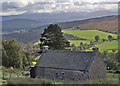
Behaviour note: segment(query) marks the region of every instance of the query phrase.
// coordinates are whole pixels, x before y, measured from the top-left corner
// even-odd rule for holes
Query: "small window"
[[[59,75],[59,73],[56,73],[55,76],[56,79],[58,79]]]
[[[61,72],[61,80],[65,80],[65,73],[63,72]]]

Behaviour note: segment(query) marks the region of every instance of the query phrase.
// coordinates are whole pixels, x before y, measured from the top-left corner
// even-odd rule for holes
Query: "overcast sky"
[[[118,11],[118,0],[2,0],[2,2],[0,2],[2,5],[2,12],[0,12],[0,15],[6,16],[7,15],[16,15],[26,13],[47,13],[64,12],[91,12],[104,10],[113,11]]]

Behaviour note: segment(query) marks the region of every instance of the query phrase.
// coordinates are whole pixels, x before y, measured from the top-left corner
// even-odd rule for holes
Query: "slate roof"
[[[94,61],[95,55],[92,51],[90,52],[89,50],[89,52],[73,51],[56,50],[55,50],[48,50],[44,52],[40,57],[37,62],[36,66],[42,67],[46,67],[59,68],[65,69],[78,70],[82,70],[84,71],[87,70],[85,71],[89,70],[90,67],[93,61]]]

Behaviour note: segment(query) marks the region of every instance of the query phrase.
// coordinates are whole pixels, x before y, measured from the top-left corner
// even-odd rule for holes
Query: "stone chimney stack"
[[[43,46],[43,52],[44,52],[48,50],[48,46]]]
[[[95,53],[99,52],[99,48],[97,47],[93,48],[92,49],[94,53]]]

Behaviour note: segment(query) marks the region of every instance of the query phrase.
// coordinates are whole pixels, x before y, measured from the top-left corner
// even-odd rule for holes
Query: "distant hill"
[[[56,24],[60,25],[63,29],[71,29],[69,28],[74,29],[89,30],[94,30],[98,29],[104,31],[113,32],[117,32],[118,30],[118,16],[105,16],[107,17],[102,17],[89,19],[76,21],[64,22],[60,22]],[[46,26],[47,26],[49,25],[45,25],[38,27],[30,29],[31,30],[22,31],[24,32],[10,34],[6,35],[3,35],[3,39],[16,38],[19,42],[23,43],[27,43],[37,40],[39,40],[41,34]]]
[[[2,22],[2,31],[5,32],[9,32],[16,31],[29,29],[41,26],[45,24],[47,24],[39,21],[28,19],[13,19],[11,20],[7,20]]]
[[[97,30],[95,29],[106,31],[113,32],[117,32],[118,30],[118,16],[104,16],[106,17],[101,17],[88,19],[84,20],[76,21],[65,22],[59,23],[58,24],[65,29],[71,28],[74,29],[79,29],[83,30],[81,29],[86,30]]]

